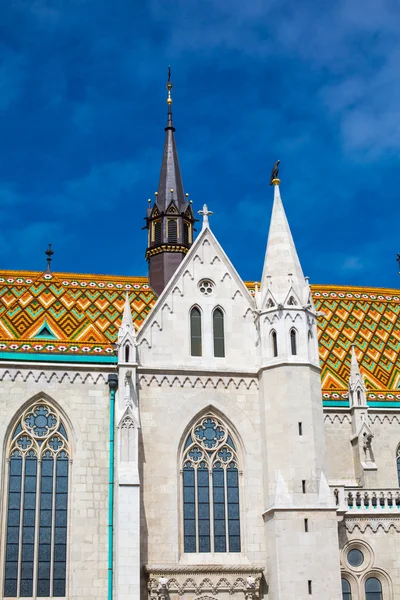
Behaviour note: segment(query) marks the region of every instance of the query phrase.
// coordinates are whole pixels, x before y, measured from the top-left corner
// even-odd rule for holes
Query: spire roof
[[[356,354],[355,348],[356,348],[355,344],[352,344],[351,349],[351,363],[349,383],[350,389],[359,384],[364,388],[364,381],[360,371],[359,365]]]
[[[172,99],[171,97],[172,83],[170,79],[171,73],[169,67],[168,74],[168,81],[166,87],[168,91],[167,103],[168,107],[166,134],[160,175],[156,203],[161,211],[166,211],[171,202],[174,201],[178,209],[182,211],[186,209],[188,203],[185,197],[180,169],[175,139],[174,135],[175,129],[172,118]]]
[[[293,239],[282,202],[278,182],[274,186],[274,201],[270,225],[265,259],[262,277],[263,297],[269,287],[274,295],[286,295],[291,285],[301,291],[305,285],[305,280]]]
[[[133,323],[130,302],[129,294],[130,293],[126,292],[122,320],[120,328],[120,336],[123,336],[128,330],[131,334],[135,334],[135,329]]]

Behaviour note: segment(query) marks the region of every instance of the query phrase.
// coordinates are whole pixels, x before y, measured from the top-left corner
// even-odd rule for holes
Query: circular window
[[[206,279],[199,281],[199,289],[202,294],[206,296],[210,296],[212,292],[214,287],[214,283],[210,280]]]
[[[348,552],[347,556],[347,560],[349,564],[353,567],[358,567],[362,565],[364,561],[364,556],[362,552],[358,549],[353,549]]]

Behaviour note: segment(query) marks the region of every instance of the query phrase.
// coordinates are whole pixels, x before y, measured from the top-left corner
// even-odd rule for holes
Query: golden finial
[[[156,196],[158,196],[158,192],[156,190],[155,195]]]
[[[170,105],[172,104],[171,91],[173,86],[171,80],[171,69],[169,65],[168,70],[168,79],[166,87],[168,91],[167,104]]]
[[[151,203],[151,199],[149,197],[148,201],[149,205]]]

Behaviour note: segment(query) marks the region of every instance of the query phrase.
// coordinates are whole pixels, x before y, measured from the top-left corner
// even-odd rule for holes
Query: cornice
[[[74,369],[73,371],[64,369],[56,370],[54,368],[48,369],[43,367],[36,369],[0,369],[0,382],[5,382],[9,381],[13,382],[36,383],[66,383],[75,384],[79,383],[84,384],[105,385],[107,381],[107,374],[114,371],[110,369],[106,372],[97,373],[88,372],[88,369],[85,369],[80,372]]]
[[[248,574],[253,573],[264,573],[265,567],[261,565],[257,565],[247,564],[249,565],[237,564],[230,565],[224,564],[217,564],[185,564],[167,565],[163,564],[149,565],[145,565],[144,569],[147,574],[174,574],[178,573],[189,574],[197,574],[230,573],[239,574],[244,573]]]

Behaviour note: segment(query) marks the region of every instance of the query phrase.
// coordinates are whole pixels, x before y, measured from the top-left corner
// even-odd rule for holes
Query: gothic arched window
[[[341,582],[342,586],[342,600],[351,600],[352,596],[351,593],[351,589],[349,581],[346,579],[342,578]]]
[[[271,341],[272,347],[273,357],[277,357],[278,355],[278,350],[277,335],[276,331],[272,331],[271,334]]]
[[[125,349],[125,362],[128,363],[129,363],[130,355],[130,345],[127,343],[125,346],[124,351]]]
[[[216,308],[213,313],[213,330],[214,352],[214,357],[225,357],[225,351],[224,328],[224,316],[222,311],[220,308]]]
[[[202,356],[202,336],[201,313],[198,307],[193,307],[190,313],[190,326],[191,348],[191,356]]]
[[[235,444],[227,426],[212,413],[208,413],[195,423],[186,438],[182,459],[184,551],[188,553],[201,552],[241,552],[239,504],[239,470]]]
[[[297,353],[297,336],[296,331],[295,329],[291,329],[290,332],[291,355],[296,355]]]
[[[400,444],[397,449],[397,458],[396,456],[397,468],[398,482],[399,488],[400,486]]]
[[[366,580],[365,587],[366,600],[381,600],[383,599],[381,582],[375,577],[371,577]]]
[[[47,401],[39,400],[24,411],[13,431],[7,452],[8,464],[8,489],[6,514],[7,518],[5,541],[5,570],[4,597],[62,597],[66,595],[66,566],[68,483],[70,451],[66,429],[56,410]]]

